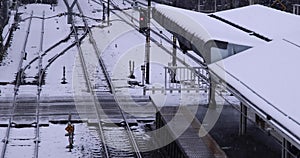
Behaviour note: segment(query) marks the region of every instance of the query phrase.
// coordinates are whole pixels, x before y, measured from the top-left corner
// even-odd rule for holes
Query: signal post
[[[149,84],[150,82],[150,18],[151,4],[151,0],[148,0],[147,16],[146,20],[147,24],[146,31],[146,40],[145,57],[145,61],[146,77],[146,84]]]

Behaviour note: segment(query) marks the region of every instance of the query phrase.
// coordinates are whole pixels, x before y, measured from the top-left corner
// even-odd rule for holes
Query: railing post
[[[216,103],[217,105],[215,95],[216,83],[212,82],[211,82],[210,92],[210,96],[209,107],[213,109],[217,108],[216,107]]]
[[[291,156],[289,152],[290,146],[291,145],[289,141],[288,143],[288,139],[287,141],[284,137],[282,140],[282,156],[280,157],[285,158],[290,158]]]
[[[167,67],[163,67],[165,68],[165,91],[166,93],[167,85]]]
[[[177,37],[173,36],[173,50],[172,63],[172,67],[174,67],[172,72],[172,76],[171,81],[175,83],[176,81],[176,65],[177,67],[176,62],[176,57],[177,51],[176,42],[176,38]]]
[[[241,112],[240,117],[239,133],[239,135],[244,135],[246,133],[247,123],[247,107],[242,103],[240,103]]]

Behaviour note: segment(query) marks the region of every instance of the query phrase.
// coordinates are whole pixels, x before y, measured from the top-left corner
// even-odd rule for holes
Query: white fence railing
[[[165,71],[164,80],[164,86],[162,87],[157,87],[153,86],[149,87],[144,87],[144,94],[148,91],[152,91],[152,93],[159,92],[166,94],[168,92],[172,93],[172,92],[176,91],[180,93],[183,91],[187,91],[188,93],[192,91],[197,93],[201,91],[207,91],[209,87],[209,75],[207,69],[200,67],[178,67],[170,66],[168,67],[164,67]]]

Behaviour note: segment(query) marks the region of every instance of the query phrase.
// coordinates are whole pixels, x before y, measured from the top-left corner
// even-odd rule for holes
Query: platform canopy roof
[[[300,63],[300,47],[285,40],[275,40],[267,44],[250,49],[217,62],[209,65],[210,70],[229,85],[239,92],[243,96],[253,104],[260,110],[271,117],[275,125],[286,128],[287,132],[296,137],[295,140],[299,140],[300,136],[300,92],[299,94],[300,86],[300,75],[299,71]]]
[[[300,30],[299,28],[300,24],[300,19],[299,15],[297,15],[281,11],[260,5],[252,5],[250,6],[244,7],[225,11],[217,12],[213,14],[217,16],[227,20],[240,26],[256,32],[271,39],[287,39],[291,41],[300,45],[300,40],[299,36]]]
[[[203,45],[207,42],[213,40],[225,41],[233,44],[249,46],[251,47],[266,43],[266,41],[251,35],[252,34],[236,28],[230,25],[210,16],[208,14],[187,10],[164,5],[157,4],[153,9],[153,18],[165,28],[170,31],[179,35],[183,37],[189,41],[201,51],[203,49]]]
[[[300,16],[295,15],[259,5],[246,6],[241,8],[218,12],[211,14],[205,14],[171,7],[167,6],[157,5],[154,12],[154,18],[165,27],[170,28],[168,25],[175,23],[172,27],[178,27],[177,30],[185,30],[184,34],[192,34],[194,38],[187,38],[187,40],[199,41],[199,39],[203,42],[213,39],[222,40],[235,43],[247,45],[253,47],[246,50],[210,64],[208,66],[212,74],[225,81],[227,85],[237,92],[248,102],[254,105],[255,109],[263,113],[274,126],[283,133],[284,136],[291,139],[294,145],[300,146],[300,74],[299,70],[300,66]],[[197,26],[201,26],[200,30]],[[255,32],[256,36],[252,36]]]
[[[300,66],[300,17],[295,15],[259,5],[254,5],[246,7],[225,11],[215,13],[217,16],[250,30],[255,30],[255,32],[273,40],[264,45],[254,47],[241,53],[237,54],[210,65],[209,66],[212,72],[216,74],[249,100],[261,110],[271,117],[271,121],[280,128],[299,145],[300,141],[300,95],[299,91],[300,87],[300,73],[297,71]]]

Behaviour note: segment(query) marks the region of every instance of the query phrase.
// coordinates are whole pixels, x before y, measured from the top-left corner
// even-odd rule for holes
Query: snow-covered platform
[[[153,11],[153,18],[159,22],[162,26],[171,31],[181,39],[181,43],[193,50],[198,52],[199,55],[203,56],[207,63],[211,73],[215,77],[216,81],[221,80],[225,87],[235,94],[245,105],[253,109],[259,117],[263,119],[270,127],[268,130],[275,131],[281,135],[282,141],[287,140],[299,149],[300,147],[300,123],[298,91],[300,87],[299,81],[300,77],[297,70],[300,65],[298,61],[300,57],[300,41],[299,37],[300,17],[295,15],[258,5],[247,6],[242,8],[219,12],[212,14],[205,14],[171,7],[162,5],[157,5]],[[216,42],[210,47],[205,47],[210,41]]]
[[[297,82],[300,78],[296,68],[300,66],[298,61],[300,48],[300,40],[297,36],[300,32],[300,17],[296,15],[291,14],[258,5],[238,9],[216,13],[216,15],[245,28],[252,30],[272,40],[265,45],[257,46],[238,54],[209,65],[210,70],[225,82],[243,97],[240,99],[247,99],[249,105],[257,111],[271,126],[274,130],[282,134],[283,138],[290,140],[294,146],[300,147],[300,120],[298,106],[298,101],[300,84]]]
[[[210,70],[237,91],[256,107],[258,111],[261,111],[265,117],[269,119],[274,125],[298,143],[299,143],[300,131],[300,120],[298,108],[299,102],[298,98],[299,94],[298,92],[300,85],[298,81],[300,77],[295,70],[300,65],[297,61],[300,57],[299,53],[300,48],[284,40],[278,40],[264,46],[251,49],[213,64],[209,65]]]
[[[157,132],[157,138],[156,142],[163,147],[159,150],[165,150],[170,156],[175,157],[200,157],[213,158],[217,157],[219,158],[223,158],[227,157],[225,153],[215,141],[209,134],[201,135],[202,133],[206,133],[202,127],[201,123],[192,117],[188,117],[193,115],[186,106],[164,106],[159,111],[156,116],[156,127],[160,129],[160,132]]]

